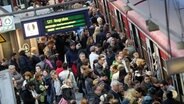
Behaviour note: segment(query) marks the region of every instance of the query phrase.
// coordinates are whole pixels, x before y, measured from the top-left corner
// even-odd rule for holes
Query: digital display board
[[[32,18],[26,19],[21,21],[24,33],[25,38],[29,38],[41,36],[48,35],[56,34],[58,33],[71,31],[81,29],[79,28],[89,26],[89,22],[88,9],[86,8],[83,8],[79,9],[72,10],[56,13],[48,14],[50,15],[39,16]]]
[[[75,14],[77,15],[73,15],[62,17],[56,18],[44,20],[44,24],[45,30],[47,33],[51,32],[58,31],[65,29],[79,27],[84,26],[86,25],[85,18],[83,14]]]

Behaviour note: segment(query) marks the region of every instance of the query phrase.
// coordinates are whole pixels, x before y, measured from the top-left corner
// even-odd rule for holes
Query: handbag
[[[66,100],[63,98],[62,97],[58,104],[68,104],[67,100]]]

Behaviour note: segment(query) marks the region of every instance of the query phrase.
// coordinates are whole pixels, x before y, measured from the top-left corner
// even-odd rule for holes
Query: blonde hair
[[[136,63],[138,67],[146,64],[145,60],[140,58],[139,57],[136,61]]]
[[[129,100],[129,104],[133,104],[133,102],[137,99],[134,97],[134,93],[136,93],[136,90],[134,89],[129,89],[125,92],[124,99],[128,99]]]
[[[100,27],[97,26],[95,29],[94,33],[93,34],[93,39],[95,43],[96,41],[96,37],[100,32]]]

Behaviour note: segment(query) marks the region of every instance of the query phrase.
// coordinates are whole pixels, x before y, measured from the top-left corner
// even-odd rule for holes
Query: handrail
[[[30,9],[23,10],[17,11],[11,12],[13,13],[8,13],[0,15],[0,17],[13,15],[21,13],[26,13],[27,12],[39,10],[44,9],[51,8],[59,6],[63,6],[67,5],[81,2],[85,2],[87,0],[75,0],[73,1],[67,2],[55,4],[56,5],[49,5],[41,7]]]

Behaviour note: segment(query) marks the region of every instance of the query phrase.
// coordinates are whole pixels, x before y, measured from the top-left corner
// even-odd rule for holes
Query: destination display
[[[86,25],[86,23],[85,18],[83,14],[76,14],[74,15],[73,15],[62,17],[55,18],[44,20],[44,25],[46,33],[59,31],[62,30],[72,28],[81,27]]]
[[[48,35],[59,34],[57,33],[72,31],[80,29],[82,27],[90,26],[89,25],[89,21],[88,8],[80,8],[82,9],[68,10],[70,11],[58,12],[42,16],[32,17],[34,18],[29,18],[22,20],[21,21],[24,34],[24,38],[28,38],[37,37]]]

